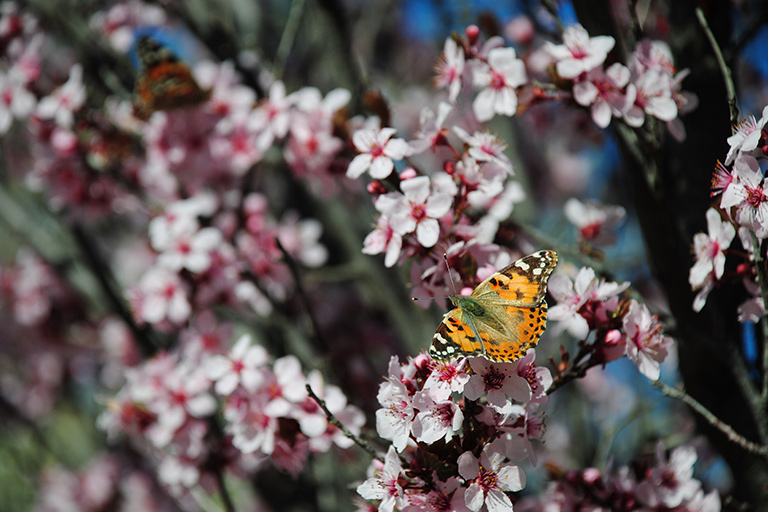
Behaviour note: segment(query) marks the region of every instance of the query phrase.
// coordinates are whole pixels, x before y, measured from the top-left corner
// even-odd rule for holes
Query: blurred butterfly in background
[[[470,296],[454,295],[450,297],[455,307],[445,315],[433,338],[429,353],[434,360],[444,361],[460,357],[481,356],[495,362],[512,362],[523,357],[528,350],[536,345],[546,327],[547,305],[545,298],[547,282],[557,263],[557,254],[550,250],[543,250],[522,258],[493,274],[476,287]]]
[[[200,104],[208,100],[211,95],[211,90],[202,89],[194,78],[188,66],[179,60],[170,49],[160,44],[148,36],[141,36],[136,43],[136,50],[139,62],[139,71],[135,86],[134,113],[139,119],[145,120],[155,111],[171,110]]]

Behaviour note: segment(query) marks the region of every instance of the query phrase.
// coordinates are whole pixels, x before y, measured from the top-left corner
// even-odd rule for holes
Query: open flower
[[[475,512],[479,511],[485,504],[489,512],[511,511],[513,506],[505,492],[513,492],[520,491],[525,485],[525,475],[518,466],[511,464],[503,464],[504,458],[502,444],[500,440],[485,446],[479,460],[470,452],[463,453],[458,459],[458,466],[459,474],[470,483],[465,495],[466,507]]]
[[[590,37],[587,31],[581,25],[577,24],[566,28],[563,34],[563,45],[557,45],[547,42],[546,49],[556,60],[556,71],[559,76],[566,79],[573,79],[602,65],[608,54],[613,48],[615,44],[614,38],[609,36],[602,36]]]
[[[379,510],[385,512],[391,512],[402,504],[404,493],[403,489],[398,480],[402,471],[397,453],[394,447],[390,446],[385,457],[385,462],[383,468],[375,471],[375,475],[357,487],[357,491],[364,499],[371,500],[381,500]]]
[[[490,120],[496,114],[511,116],[515,115],[517,108],[518,100],[515,88],[525,84],[528,79],[523,61],[517,58],[514,48],[494,48],[488,52],[488,64],[481,66],[475,70],[474,79],[474,86],[484,88],[478,94],[473,103],[473,110],[478,121],[484,122]]]
[[[658,380],[660,373],[660,364],[666,358],[669,348],[673,342],[672,338],[663,334],[657,318],[651,315],[646,305],[633,300],[630,305],[629,311],[623,319],[623,323],[627,338],[626,348],[628,357],[638,368],[641,373],[653,381]]]
[[[353,136],[353,142],[356,148],[361,154],[357,155],[350,163],[346,173],[347,177],[354,179],[359,178],[364,172],[368,171],[372,178],[383,179],[389,176],[394,169],[394,160],[400,160],[409,154],[410,148],[406,140],[390,138],[397,132],[394,128],[382,128],[381,130],[363,129],[356,131]]]
[[[708,233],[699,233],[694,236],[694,250],[697,260],[691,269],[689,275],[689,282],[692,288],[700,290],[694,301],[693,309],[698,312],[703,308],[708,294],[724,273],[725,257],[725,251],[730,245],[737,232],[730,222],[721,220],[720,215],[714,208],[710,208],[706,213]]]

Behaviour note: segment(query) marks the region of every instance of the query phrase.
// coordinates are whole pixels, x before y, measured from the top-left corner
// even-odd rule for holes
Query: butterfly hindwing
[[[433,359],[442,360],[479,355],[496,362],[511,362],[523,357],[530,348],[536,345],[546,326],[547,305],[544,299],[547,281],[557,262],[557,255],[552,251],[540,251],[517,261],[494,274],[480,284],[469,297],[452,297],[456,308],[445,315],[433,338],[429,353]]]

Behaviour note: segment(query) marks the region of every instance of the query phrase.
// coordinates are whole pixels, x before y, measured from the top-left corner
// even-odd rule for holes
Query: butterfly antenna
[[[452,271],[447,258],[447,254],[445,252],[443,255],[446,266],[448,271],[449,279],[453,292],[454,295],[459,295],[455,287],[455,283],[452,275]]]

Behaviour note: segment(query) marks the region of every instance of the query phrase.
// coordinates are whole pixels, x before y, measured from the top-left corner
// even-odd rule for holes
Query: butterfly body
[[[189,68],[175,56],[171,50],[148,37],[143,35],[136,43],[137,54],[139,61],[139,72],[135,86],[135,113],[141,119],[147,119],[152,112],[163,110],[169,110],[197,105],[209,99],[212,91],[202,89],[194,78]]]
[[[546,326],[547,305],[545,299],[547,281],[557,262],[557,256],[554,251],[544,250],[525,257],[500,270],[485,280],[468,296],[455,295],[450,298],[455,307],[445,315],[433,338],[429,353],[434,360],[442,361],[459,357],[482,356],[494,362],[512,362],[524,356],[528,349],[536,345]]]

